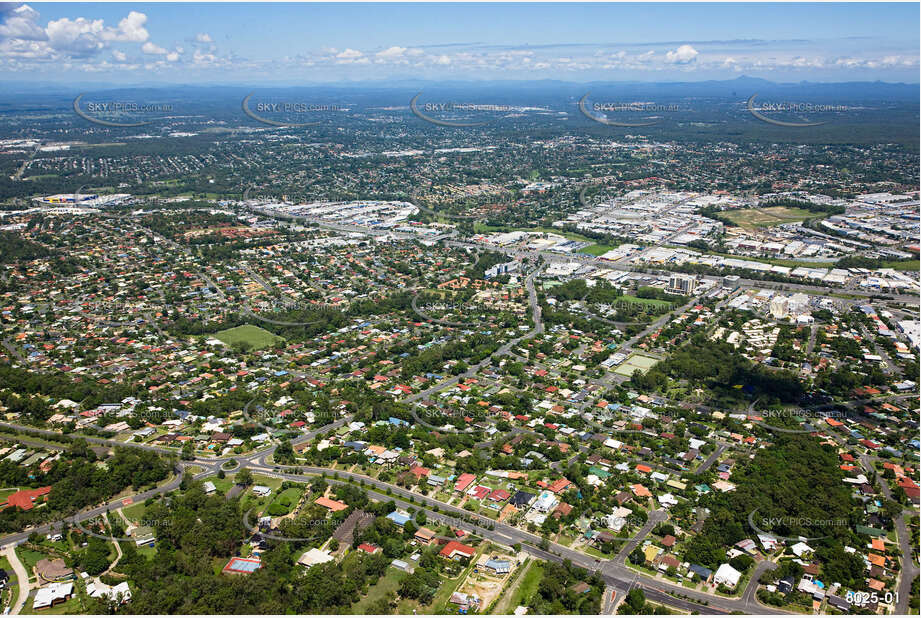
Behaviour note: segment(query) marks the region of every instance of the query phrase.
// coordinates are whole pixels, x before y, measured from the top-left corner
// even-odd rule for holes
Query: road
[[[914,555],[914,550],[912,542],[913,538],[907,526],[905,518],[905,509],[894,519],[900,551],[902,555],[902,563],[897,588],[898,598],[896,604],[896,614],[907,615],[912,581],[916,578],[921,570],[918,563],[918,557]],[[867,471],[876,471],[872,464],[876,458],[871,456],[867,453],[862,453],[859,458],[861,463]],[[884,496],[889,499],[894,499],[887,480],[878,474],[877,479]]]
[[[759,584],[760,578],[765,571],[776,569],[777,565],[769,560],[763,560],[756,565],[744,591],[742,597],[749,605],[754,606],[767,607],[760,604],[757,600],[756,594]]]
[[[603,269],[637,272],[634,265],[608,261],[588,254],[565,254],[544,250],[531,250],[513,246],[504,246],[481,242],[477,243],[457,240],[445,240],[445,245],[463,248],[486,249],[518,257],[542,257],[549,262],[559,261],[574,262],[591,265]],[[290,215],[286,213],[258,208],[249,208],[253,212],[267,217],[292,219],[314,223],[323,228],[346,232],[358,232],[370,235],[387,235],[404,239],[419,239],[418,235],[387,230],[378,230],[356,225],[335,223],[317,218]],[[833,288],[805,283],[785,283],[761,280],[739,279],[736,285],[743,288],[750,288],[800,291],[814,294],[825,295]],[[836,288],[841,292],[860,297],[884,297],[901,302],[917,304],[917,297],[909,295],[887,294],[877,291],[867,291],[859,289]],[[704,275],[699,278],[721,286],[723,282],[723,276]]]
[[[268,463],[267,459],[274,451],[275,445],[247,455],[235,455],[241,466],[285,480],[303,482],[324,473],[330,482],[363,481],[371,498],[385,501],[394,500],[403,508],[423,504],[429,517],[472,532],[507,545],[521,544],[528,553],[539,558],[559,562],[565,558],[580,566],[599,573],[608,584],[624,594],[633,586],[641,587],[649,600],[669,605],[687,611],[697,611],[701,613],[729,613],[733,611],[780,614],[785,612],[754,605],[743,598],[725,598],[688,588],[633,571],[614,560],[603,561],[555,543],[550,543],[547,550],[539,549],[540,537],[507,524],[493,521],[460,508],[360,474],[339,470],[306,466],[285,466]],[[200,479],[216,474],[227,457],[209,459],[200,458],[177,464],[182,468],[195,465],[204,469],[194,477]],[[24,542],[32,531],[44,534],[61,528],[62,522],[58,521],[7,536],[0,540],[4,545],[14,545]],[[122,507],[126,503],[121,499],[80,512],[69,521],[86,521]],[[178,474],[172,481],[132,497],[131,501],[135,503],[178,488],[182,479]],[[319,428],[299,438],[297,442],[307,440],[344,423],[347,419],[340,419],[335,423]],[[644,527],[634,540],[638,544],[648,532]],[[94,442],[109,443],[113,441],[96,438]],[[656,524],[651,521],[646,523],[650,530]],[[14,425],[3,423],[4,427],[19,428]],[[156,447],[147,447],[152,450],[165,451]],[[329,479],[335,473],[340,479]],[[650,520],[659,517],[651,514]],[[431,510],[436,505],[440,511]],[[677,598],[673,594],[689,598]]]
[[[7,339],[3,339],[0,343],[21,363],[25,365],[27,361],[21,354],[14,344]]]
[[[540,537],[505,523],[501,523],[434,499],[362,474],[316,467],[271,465],[265,461],[270,453],[265,452],[248,458],[254,471],[294,482],[303,482],[324,473],[328,482],[363,482],[371,497],[384,501],[393,500],[406,508],[424,506],[428,516],[439,521],[447,521],[453,526],[474,532],[486,538],[508,545],[520,543],[525,551],[538,558],[559,562],[567,558],[574,564],[599,573],[608,584],[625,593],[633,585],[643,588],[648,599],[682,609],[704,613],[729,613],[733,611],[767,614],[786,614],[787,612],[748,603],[742,598],[728,598],[693,590],[666,580],[660,580],[632,570],[614,560],[603,561],[556,543],[549,543],[548,550],[539,549]],[[633,540],[637,545],[657,523],[656,519],[663,516],[650,513],[650,520]],[[690,599],[675,598],[673,593]],[[330,478],[333,473],[338,474],[338,479]],[[437,505],[438,511],[431,510]]]
[[[534,285],[534,280],[541,269],[537,268],[526,277],[524,283],[528,296],[532,319],[534,326],[528,333],[512,339],[501,346],[492,354],[478,363],[468,368],[466,372],[448,379],[417,393],[410,395],[401,401],[405,404],[410,404],[423,399],[435,393],[454,386],[463,378],[469,378],[474,376],[484,367],[492,363],[494,357],[499,357],[510,353],[511,349],[522,341],[532,338],[544,332],[544,327],[541,310]],[[411,410],[414,419],[419,423],[431,429],[444,430],[429,423],[420,418],[416,409],[412,405]]]
[[[623,565],[629,556],[640,544],[657,525],[667,520],[668,516],[667,512],[659,510],[649,512],[647,521],[637,534],[631,540],[625,544],[615,558],[614,562]]]
[[[418,316],[427,321],[446,326],[462,328],[468,328],[474,326],[474,325],[470,323],[449,321],[441,318],[433,318],[421,310],[418,306],[418,301],[419,293],[416,293],[411,300],[411,308]]]
[[[818,326],[814,323],[810,328],[810,334],[808,342],[806,348],[805,353],[807,356],[812,354],[815,346],[817,336]]]
[[[19,614],[23,609],[28,598],[31,587],[28,573],[22,564],[15,552],[15,544],[7,544],[2,551],[2,555],[6,557],[17,576],[18,596],[15,603],[11,602],[10,614]]]
[[[695,474],[701,474],[709,469],[725,451],[730,445],[718,441],[718,446],[700,466],[696,469]]]

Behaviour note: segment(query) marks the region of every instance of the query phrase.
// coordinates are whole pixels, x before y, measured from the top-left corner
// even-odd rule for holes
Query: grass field
[[[356,615],[368,613],[368,609],[372,609],[374,603],[386,598],[392,593],[395,595],[403,578],[407,575],[402,571],[390,566],[382,577],[373,585],[369,587],[367,594],[353,604],[351,608],[351,613]]]
[[[257,326],[248,324],[216,332],[214,337],[231,346],[239,342],[247,344],[253,349],[260,349],[274,345],[278,341],[283,341],[283,338],[277,336]]]
[[[655,358],[639,354],[633,354],[623,363],[614,370],[614,373],[625,376],[632,376],[635,370],[638,369],[644,373],[660,361]]]
[[[514,585],[497,604],[492,613],[497,614],[511,614],[518,606],[526,605],[528,601],[535,593],[542,578],[543,572],[543,567],[537,560],[532,560],[524,567],[526,571],[520,575]]]
[[[611,245],[601,244],[594,244],[579,251],[582,253],[586,253],[591,255],[598,256],[602,255],[615,248],[615,247]]]
[[[128,519],[133,522],[137,522],[142,519],[147,508],[142,501],[127,507],[123,508],[123,512]]]
[[[751,230],[756,228],[773,226],[813,218],[821,215],[803,209],[779,206],[745,209],[727,211],[721,214],[743,229]]]
[[[284,509],[284,513],[279,512],[278,514],[288,514],[297,504],[306,489],[302,486],[292,486],[275,495],[275,500],[269,506],[271,507],[273,503],[279,505],[275,508]],[[274,515],[277,513],[269,513]]]
[[[891,268],[896,270],[911,271],[918,271],[921,267],[921,261],[917,260],[908,260],[904,261],[895,261],[883,262],[881,265],[882,268]]]
[[[617,299],[617,302],[626,302],[651,305],[652,306],[663,307],[668,308],[673,304],[669,301],[659,299],[643,298],[630,295],[623,295]]]

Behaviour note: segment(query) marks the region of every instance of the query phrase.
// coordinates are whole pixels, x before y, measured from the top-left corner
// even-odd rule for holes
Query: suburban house
[[[64,583],[52,583],[37,590],[33,602],[33,609],[38,610],[46,609],[65,602],[70,599],[74,591],[74,586],[72,582]]]
[[[470,559],[475,554],[476,550],[469,546],[463,544],[457,541],[449,541],[442,549],[439,553],[440,556],[452,560]]]
[[[433,531],[425,527],[422,527],[416,531],[414,537],[416,541],[422,545],[429,545],[435,539],[436,533]]]
[[[741,577],[741,573],[727,563],[723,563],[719,567],[714,575],[713,581],[717,585],[723,585],[733,590],[738,584]]]

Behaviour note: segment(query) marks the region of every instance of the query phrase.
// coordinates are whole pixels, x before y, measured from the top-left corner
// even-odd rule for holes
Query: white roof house
[[[131,599],[131,592],[127,582],[122,582],[114,586],[110,586],[101,582],[92,581],[87,584],[86,590],[89,596],[96,598],[105,597],[113,601],[120,599],[123,604]]]
[[[317,548],[312,548],[300,556],[298,562],[299,564],[310,567],[332,561],[334,558],[329,551],[323,551]]]
[[[804,542],[798,542],[791,547],[791,551],[798,557],[801,557],[814,551],[813,549]]]
[[[546,513],[556,507],[559,501],[553,493],[545,490],[540,495],[533,508],[544,513]]]
[[[66,582],[64,583],[52,583],[44,587],[38,589],[34,597],[33,606],[34,609],[41,609],[49,607],[58,602],[66,601],[73,593],[73,582]]]
[[[718,585],[722,584],[730,588],[735,588],[737,585],[741,577],[741,573],[727,563],[723,563],[717,570],[714,576],[714,582]]]
[[[678,504],[678,500],[670,493],[666,493],[659,496],[658,499],[659,502],[662,506],[667,508]]]

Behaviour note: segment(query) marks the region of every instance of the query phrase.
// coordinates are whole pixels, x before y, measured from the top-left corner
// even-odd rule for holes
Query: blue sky
[[[138,82],[293,83],[401,79],[520,79],[686,81],[754,76],[779,81],[835,81],[870,80],[919,82],[919,4],[881,4],[691,4],[321,4],[121,3],[41,4],[13,3],[0,6],[0,77],[67,82],[85,81]]]

